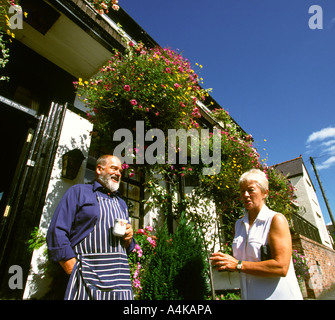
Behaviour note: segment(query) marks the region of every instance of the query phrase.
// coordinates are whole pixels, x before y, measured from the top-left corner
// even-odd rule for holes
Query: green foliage
[[[290,215],[297,212],[298,208],[294,203],[295,197],[294,193],[294,189],[290,182],[286,177],[281,174],[277,172],[272,168],[266,168],[266,172],[268,177],[269,183],[269,193],[267,199],[267,204],[271,209],[275,211],[280,212],[285,215],[288,220],[290,220]]]
[[[152,257],[155,253],[156,241],[157,237],[152,234],[153,229],[150,225],[144,228],[146,229],[140,229],[134,234],[134,238],[136,242],[135,248],[128,258],[130,267],[132,284],[134,296],[136,298],[141,294],[142,288],[141,284],[141,280],[146,271]]]
[[[38,227],[35,227],[30,236],[31,236],[29,240],[28,241],[29,247],[28,245],[28,249],[31,253],[32,252],[35,250],[37,250],[46,244],[46,239],[45,235],[41,233]],[[45,254],[47,254],[47,250],[46,248]]]
[[[166,224],[157,231],[157,236],[155,252],[151,257],[141,281],[142,290],[138,298],[146,300],[171,300],[194,299],[204,299],[208,292],[208,273],[207,275],[208,266],[206,250],[204,249],[201,232],[193,223],[188,223],[183,216],[174,235],[169,234]]]

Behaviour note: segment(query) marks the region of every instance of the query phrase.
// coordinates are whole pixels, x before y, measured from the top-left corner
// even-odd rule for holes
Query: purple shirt
[[[78,184],[71,187],[67,190],[56,209],[49,227],[47,235],[47,242],[50,260],[56,262],[63,260],[68,260],[76,256],[72,248],[89,235],[92,231],[100,213],[100,207],[97,199],[96,190],[104,197],[116,197],[120,205],[126,212],[128,219],[129,217],[127,206],[125,202],[118,193],[110,193],[96,181],[92,184]],[[131,243],[127,251],[128,254],[135,248],[135,241],[133,237]]]

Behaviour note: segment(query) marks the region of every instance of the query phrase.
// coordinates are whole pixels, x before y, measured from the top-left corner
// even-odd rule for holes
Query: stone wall
[[[315,298],[319,297],[322,292],[330,288],[335,282],[335,251],[324,245],[320,244],[301,235],[292,235],[293,243],[293,250],[297,250],[301,254],[305,255],[308,261],[309,271],[309,278],[305,282],[307,290],[308,298]]]

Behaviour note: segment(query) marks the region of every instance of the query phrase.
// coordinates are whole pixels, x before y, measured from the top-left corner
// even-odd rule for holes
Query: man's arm
[[[76,211],[76,201],[75,190],[71,187],[64,195],[56,209],[50,224],[47,235],[47,243],[49,252],[49,256],[50,260],[56,262],[69,260],[75,257],[75,254],[72,248],[69,238],[70,233],[73,222],[75,217]]]

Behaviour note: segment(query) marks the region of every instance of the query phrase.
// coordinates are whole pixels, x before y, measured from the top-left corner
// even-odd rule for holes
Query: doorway
[[[29,131],[36,127],[37,119],[29,114],[23,112],[10,107],[0,102],[0,110],[1,114],[0,121],[0,148],[1,152],[0,163],[2,170],[0,170],[0,208],[1,216],[3,217],[11,188],[13,188],[14,176],[19,164],[20,157],[25,143],[29,137]]]

